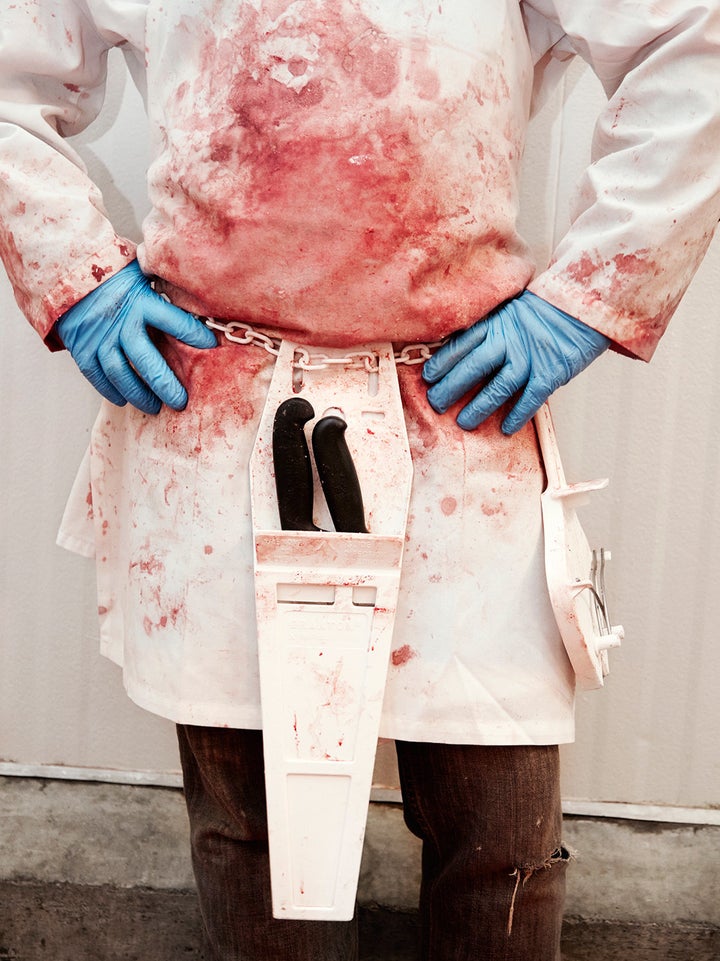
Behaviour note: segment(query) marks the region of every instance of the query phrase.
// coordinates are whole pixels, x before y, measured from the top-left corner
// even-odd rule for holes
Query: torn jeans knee
[[[564,867],[576,856],[568,848],[561,846],[541,863],[517,866],[510,874],[515,880],[509,911],[507,929],[507,935],[511,936],[517,896],[520,888],[525,886],[532,877],[544,871],[551,870],[554,866],[559,864]]]

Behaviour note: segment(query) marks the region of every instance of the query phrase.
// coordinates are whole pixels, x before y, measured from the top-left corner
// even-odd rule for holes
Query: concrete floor
[[[197,907],[193,892],[150,889],[121,889],[104,886],[0,882],[0,958],[4,961],[188,961],[205,961]],[[720,957],[720,929],[700,924],[640,924],[567,919],[563,936],[563,961],[717,961]],[[360,913],[361,961],[417,961],[417,917],[412,913],[363,908]],[[286,961],[277,957],[266,961]]]
[[[188,824],[181,795],[178,790],[0,777],[0,961],[204,961],[187,840]],[[562,961],[720,961],[720,827],[570,817],[565,824],[565,842],[580,853],[568,876],[567,920],[564,931]],[[414,913],[419,885],[419,842],[405,830],[398,805],[372,803],[359,889],[362,961],[415,961],[418,919]]]

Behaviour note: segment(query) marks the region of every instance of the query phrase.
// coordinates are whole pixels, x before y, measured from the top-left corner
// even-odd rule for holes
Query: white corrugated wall
[[[668,807],[697,808],[697,820],[716,820],[720,793],[720,762],[716,746],[719,668],[720,548],[720,447],[714,425],[720,409],[716,372],[720,367],[720,242],[716,242],[684,301],[651,366],[608,355],[557,395],[553,407],[569,481],[610,476],[609,490],[596,495],[582,517],[592,543],[612,548],[608,577],[614,620],[624,624],[627,638],[621,650],[611,653],[611,675],[604,690],[579,697],[578,742],[564,751],[564,792],[569,809],[584,810],[581,800],[639,805],[646,816],[665,817]],[[76,768],[128,780],[143,772],[152,783],[177,770],[173,725],[136,709],[123,694],[119,671],[97,655],[92,565],[53,546],[56,528],[97,407],[96,398],[66,355],[50,355],[22,320],[4,277],[0,278],[0,452],[0,545],[0,773],[81,774]],[[566,222],[571,187],[588,154],[592,118],[603,98],[593,78],[577,68],[535,124],[527,156],[523,224],[541,261]],[[137,96],[115,63],[107,115],[82,138],[82,152],[121,231],[137,238],[144,209],[144,121]],[[394,775],[389,746],[382,749],[377,779],[393,784]],[[561,122],[553,108],[564,98],[566,108]]]

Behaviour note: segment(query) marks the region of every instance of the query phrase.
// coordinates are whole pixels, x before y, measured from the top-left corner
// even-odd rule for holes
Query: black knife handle
[[[282,530],[314,531],[319,530],[313,522],[313,482],[311,461],[303,426],[315,416],[312,405],[304,398],[290,398],[279,405],[274,418],[272,440],[275,480],[281,526]]]
[[[346,423],[344,419],[335,415],[329,415],[320,419],[315,426],[312,435],[313,452],[319,478],[336,532],[346,532],[367,533],[361,489],[356,470],[345,439]]]

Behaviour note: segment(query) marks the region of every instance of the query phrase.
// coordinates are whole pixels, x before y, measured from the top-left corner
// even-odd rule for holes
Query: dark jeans
[[[420,903],[422,961],[558,961],[567,854],[562,847],[558,749],[553,746],[490,747],[396,742],[406,825],[423,841]],[[177,727],[191,830],[192,859],[212,961],[357,961],[357,922],[275,920],[271,911],[261,732],[182,726]]]

